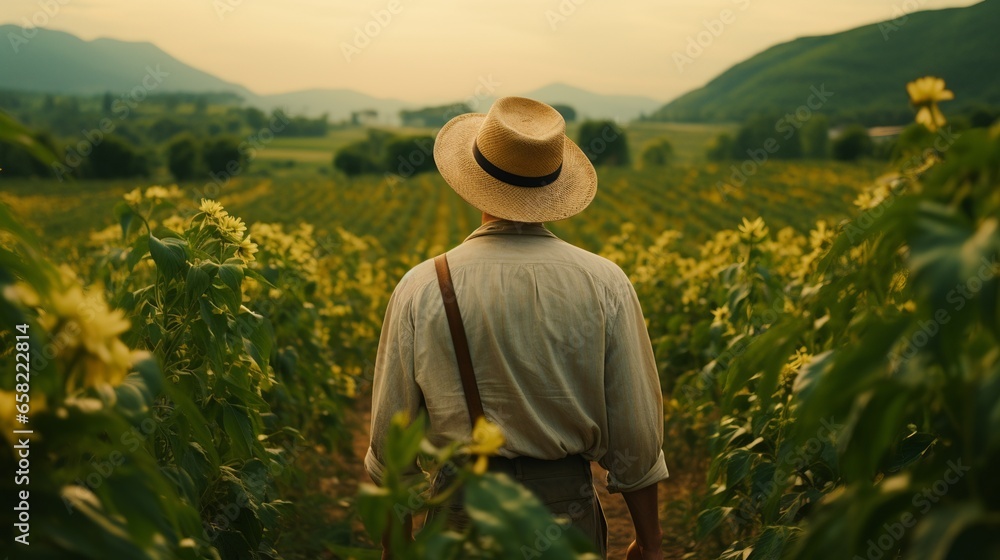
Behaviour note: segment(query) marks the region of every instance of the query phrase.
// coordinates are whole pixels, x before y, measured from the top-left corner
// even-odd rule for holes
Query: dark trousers
[[[549,461],[520,457],[512,459],[497,456],[489,458],[489,471],[505,473],[526,487],[556,516],[566,518],[590,540],[602,558],[607,558],[607,523],[594,486],[590,462],[576,454],[562,459]],[[433,509],[428,512],[428,521],[440,515],[449,515],[449,525],[459,529],[466,528],[468,521],[462,506],[463,500],[461,493],[456,493],[447,508]],[[432,484],[431,494],[437,494],[452,482],[450,475],[440,470]]]

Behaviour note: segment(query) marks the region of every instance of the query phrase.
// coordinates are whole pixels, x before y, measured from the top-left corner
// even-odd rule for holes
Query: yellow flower
[[[141,203],[142,196],[140,188],[136,188],[124,195],[124,200],[128,203],[133,205]]]
[[[466,449],[469,453],[479,455],[473,467],[473,472],[480,475],[486,472],[488,461],[487,457],[491,455],[495,455],[499,449],[503,446],[505,440],[502,432],[498,426],[490,422],[481,416],[477,420],[472,433],[472,442]]]
[[[209,217],[215,219],[220,219],[229,214],[223,208],[221,204],[216,201],[202,198],[199,210],[204,213]]]
[[[246,231],[246,226],[242,219],[234,216],[224,215],[219,220],[219,227],[223,234],[228,235],[236,239],[242,238],[243,235]]]
[[[906,87],[913,105],[921,105],[954,99],[954,94],[949,90],[945,89],[945,82],[940,78],[931,76],[927,76],[908,83]]]
[[[954,99],[954,93],[946,89],[943,79],[931,76],[927,76],[908,83],[906,87],[912,104],[918,111],[915,119],[917,123],[923,125],[933,132],[945,124],[946,120],[938,107],[939,102]]]
[[[21,305],[25,307],[35,307],[39,305],[40,301],[37,292],[29,285],[19,281],[18,283],[5,286],[2,293],[3,297],[9,302]]]
[[[481,416],[477,421],[473,430],[472,437],[473,442],[469,449],[470,453],[490,455],[495,454],[504,445],[504,437],[502,432],[498,426]]]
[[[165,199],[169,198],[171,194],[169,190],[161,186],[152,186],[147,188],[145,192],[145,197],[149,199]]]
[[[738,229],[743,235],[743,239],[752,242],[758,242],[764,239],[768,234],[768,230],[762,218],[758,217],[752,222],[744,217],[741,224]]]
[[[53,291],[47,304],[43,306],[44,312],[39,318],[40,324],[49,332],[59,359],[63,360],[70,380],[69,389],[99,385],[104,383],[115,385],[121,382],[130,370],[136,355],[120,340],[119,335],[128,330],[130,323],[120,310],[110,308],[98,288],[86,290],[74,280],[69,280],[67,286]]]
[[[255,260],[255,254],[258,250],[258,245],[252,242],[249,235],[240,242],[237,248],[236,256],[242,259],[245,263],[249,263]]]
[[[172,231],[179,233],[184,232],[186,228],[186,221],[182,217],[175,215],[162,219],[162,226]]]
[[[727,306],[719,307],[712,311],[713,318],[713,322],[720,323],[726,322],[729,318],[730,314],[729,308]]]

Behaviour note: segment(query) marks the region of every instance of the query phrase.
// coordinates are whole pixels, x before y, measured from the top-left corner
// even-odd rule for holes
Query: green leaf
[[[415,462],[418,453],[425,433],[425,416],[421,415],[412,421],[403,413],[399,413],[392,418],[388,436],[385,457],[386,468],[392,472],[401,473],[408,471]]]
[[[224,299],[231,313],[235,314],[239,313],[242,300],[242,283],[244,276],[243,269],[240,265],[232,264],[222,264],[218,270],[218,277],[221,281],[224,288],[218,292]]]
[[[252,313],[244,313],[239,316],[239,324],[243,337],[250,342],[250,353],[262,372],[266,372],[270,358],[274,340],[273,330],[270,321],[260,315]]]
[[[227,404],[223,409],[224,428],[232,445],[236,450],[240,458],[253,458],[254,433],[251,422],[246,413],[240,410],[235,406]]]
[[[174,238],[168,238],[160,239],[150,235],[149,238],[149,248],[150,254],[161,274],[168,278],[176,277],[183,267],[187,259],[186,242],[180,239]]]
[[[697,529],[696,538],[700,540],[706,537],[720,527],[721,525],[732,512],[734,508],[730,507],[721,507],[721,506],[704,510],[699,513],[697,520]]]
[[[209,275],[200,267],[192,266],[188,270],[185,288],[187,297],[189,302],[193,301],[201,296],[207,290],[211,283]]]
[[[114,213],[115,217],[118,221],[122,231],[122,240],[126,239],[130,230],[130,227],[136,215],[132,207],[123,201],[119,201],[114,208]]]
[[[536,496],[519,483],[503,473],[488,473],[482,476],[471,479],[465,490],[465,507],[476,534],[491,539],[499,558],[524,558],[523,547],[543,552],[546,559],[576,560],[579,552],[590,552],[587,541],[581,539],[578,530],[558,524],[547,509]],[[558,531],[552,530],[556,526]]]
[[[770,526],[765,529],[756,540],[752,551],[747,560],[780,560],[782,553],[785,548],[794,538],[799,530],[793,527],[779,526]]]
[[[932,434],[924,432],[915,432],[904,438],[900,444],[896,453],[891,459],[887,468],[891,472],[899,471],[909,466],[917,461],[926,454],[937,440],[936,436]]]
[[[139,236],[130,246],[127,258],[127,267],[130,272],[134,269],[137,264],[141,261],[143,257],[149,254],[149,244],[150,238],[146,236]]]
[[[1000,525],[1000,517],[996,514],[987,515],[977,503],[965,503],[940,508],[932,512],[915,527],[913,535],[913,543],[909,558],[916,560],[946,560],[952,558],[970,558],[965,554],[956,554],[953,549],[964,532],[977,525],[988,527],[986,531],[979,531],[978,543],[961,543],[966,552],[974,552],[976,557],[986,558],[993,557],[987,551],[991,549],[996,553],[996,535]]]

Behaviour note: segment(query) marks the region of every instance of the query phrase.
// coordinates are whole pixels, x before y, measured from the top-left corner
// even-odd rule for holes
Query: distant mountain
[[[352,110],[375,109],[383,116],[396,120],[399,109],[407,105],[401,101],[378,98],[347,89],[311,90],[272,95],[258,95],[244,86],[223,80],[180,61],[151,43],[101,39],[85,41],[71,34],[59,31],[41,29],[28,43],[19,44],[17,53],[11,48],[0,48],[0,89],[75,94],[98,94],[108,91],[120,95],[144,84],[153,92],[232,92],[242,97],[247,104],[268,110],[281,106],[291,112],[315,116],[326,112],[333,120],[348,119]],[[11,25],[0,25],[0,37],[8,37],[8,33],[20,34],[21,28]]]
[[[151,43],[101,39],[86,41],[66,32],[41,29],[30,40],[14,48],[0,48],[0,89],[90,95],[108,91],[120,95],[146,83],[155,92],[232,92],[243,98],[247,104],[266,110],[281,107],[291,113],[317,116],[326,112],[332,120],[348,119],[352,111],[371,109],[378,111],[380,122],[397,124],[400,109],[416,108],[422,105],[393,99],[383,99],[348,89],[315,89],[270,95],[260,95],[239,84],[229,82],[184,63]],[[582,117],[631,119],[654,110],[661,104],[653,99],[636,96],[602,95],[564,84],[551,84],[523,95],[551,103],[563,103],[573,106]],[[21,28],[13,25],[0,25],[0,37],[8,37],[11,32],[20,36]],[[476,110],[485,111],[492,99],[484,101]]]
[[[577,111],[579,118],[603,118],[627,121],[637,118],[642,114],[650,114],[661,106],[661,102],[643,96],[598,94],[573,86],[561,83],[554,83],[525,93],[520,95],[552,104],[565,104],[571,106]]]
[[[942,105],[946,112],[979,104],[1000,105],[1000,33],[995,29],[1000,17],[1000,0],[986,0],[973,6],[911,13],[897,19],[825,36],[801,38],[775,46],[732,67],[701,88],[688,93],[664,106],[653,115],[654,119],[677,121],[742,121],[755,114],[788,114],[807,102],[813,89],[823,86],[833,94],[821,109],[829,115],[876,125],[910,119],[905,84],[921,76],[934,75],[943,78],[957,99]]]

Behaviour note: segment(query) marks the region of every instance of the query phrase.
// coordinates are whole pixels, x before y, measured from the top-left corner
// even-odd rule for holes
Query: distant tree
[[[365,109],[364,110],[352,111],[350,119],[351,124],[357,126],[362,126],[372,124],[377,121],[378,113],[375,109]]]
[[[102,109],[103,113],[107,114],[112,111],[113,101],[114,100],[113,95],[109,92],[105,92],[102,99]]]
[[[663,138],[648,145],[641,155],[641,160],[643,167],[661,167],[669,164],[674,159],[674,149],[672,144],[667,138]]]
[[[472,112],[471,107],[463,103],[445,105],[430,107],[414,110],[404,110],[400,111],[400,115],[402,122],[405,126],[424,127],[441,127],[451,119],[459,115]]]
[[[586,121],[581,124],[578,136],[578,145],[594,165],[623,166],[630,164],[629,149],[625,132],[614,121],[608,120]]]
[[[325,113],[316,118],[311,118],[303,116],[290,117],[283,109],[275,109],[272,114],[272,118],[283,125],[280,130],[274,130],[275,134],[279,134],[286,137],[322,137],[326,135],[329,127],[329,115]]]
[[[802,138],[802,147],[803,155],[808,158],[819,159],[824,159],[828,157],[829,147],[829,119],[824,115],[820,114],[816,114],[802,126],[800,133]]]
[[[568,105],[562,104],[556,104],[551,106],[563,116],[564,121],[568,123],[575,122],[577,118],[577,114],[576,110],[572,107]]]
[[[176,181],[185,181],[195,178],[201,170],[201,156],[198,141],[188,132],[175,137],[167,147],[167,162],[170,173]]]
[[[254,107],[249,107],[244,110],[244,117],[246,122],[251,128],[256,130],[264,127],[267,122],[267,117],[263,111]]]
[[[101,179],[144,177],[149,175],[149,167],[148,160],[128,143],[117,136],[107,136],[92,146],[92,150],[87,160],[86,176]]]
[[[843,130],[839,137],[835,139],[832,145],[832,150],[834,158],[841,161],[855,161],[864,157],[870,157],[874,151],[874,145],[866,127],[859,124],[855,124],[847,127]]]
[[[734,144],[732,136],[726,133],[722,133],[714,138],[709,144],[706,149],[706,158],[710,161],[719,162],[728,160],[732,158],[734,150],[733,144]]]
[[[156,120],[147,130],[150,138],[157,142],[161,142],[170,138],[178,134],[185,128],[183,124],[179,122],[172,117],[168,116],[164,116]]]
[[[239,148],[239,139],[229,136],[221,136],[212,138],[205,142],[202,152],[202,160],[208,171],[212,173],[226,173],[233,175],[240,173],[248,162],[243,152]]]
[[[760,159],[792,159],[802,157],[802,144],[799,132],[791,128],[792,134],[788,135],[784,128],[779,132],[777,123],[782,119],[763,116],[749,119],[739,130],[734,140],[732,158],[740,160],[749,158]]]
[[[372,153],[368,141],[360,141],[347,145],[336,153],[333,159],[333,166],[347,176],[352,177],[364,174],[377,173],[383,169],[382,163]]]
[[[403,177],[407,177],[424,172],[431,172],[437,170],[433,158],[434,136],[414,136],[413,137],[397,138],[389,141],[385,147],[384,170]]]

